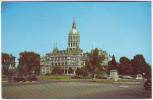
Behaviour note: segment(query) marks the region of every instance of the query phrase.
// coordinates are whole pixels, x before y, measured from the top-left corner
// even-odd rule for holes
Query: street
[[[2,86],[2,96],[3,98],[12,99],[53,99],[142,99],[151,98],[151,92],[149,91],[144,90],[143,85],[144,84],[119,84],[111,83],[107,84],[105,83],[87,82],[50,82],[46,83],[41,83],[37,84],[33,83],[29,84],[23,84],[5,85]]]

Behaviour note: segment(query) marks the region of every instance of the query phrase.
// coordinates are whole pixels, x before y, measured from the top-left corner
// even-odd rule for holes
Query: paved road
[[[35,98],[44,99],[49,99],[53,98],[58,99],[62,98],[65,99],[74,99],[72,98],[81,99],[140,99],[151,98],[151,92],[149,91],[145,91],[142,84],[132,85],[131,83],[130,85],[124,84],[106,84],[102,83],[86,82],[48,82],[50,83],[35,84],[17,85],[6,85],[2,86],[2,96],[3,98],[12,99],[20,99],[24,98],[29,99],[37,99]]]

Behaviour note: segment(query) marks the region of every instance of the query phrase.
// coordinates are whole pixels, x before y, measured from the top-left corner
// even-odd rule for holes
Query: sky
[[[2,18],[2,36],[1,34],[2,42],[2,52],[9,53],[13,55],[18,59],[19,57],[19,53],[25,51],[33,51],[43,56],[47,53],[51,52],[56,46],[60,49],[66,49],[68,45],[67,46],[68,38],[68,34],[70,30],[72,25],[73,19],[75,19],[77,26],[77,28],[80,33],[80,47],[84,52],[89,51],[93,48],[101,48],[102,50],[106,50],[107,53],[111,55],[115,55],[117,62],[121,56],[125,56],[131,59],[137,54],[142,54],[147,62],[151,64],[151,2],[2,2],[1,16]]]

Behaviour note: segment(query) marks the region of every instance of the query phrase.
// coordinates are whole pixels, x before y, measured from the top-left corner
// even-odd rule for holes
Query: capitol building
[[[51,74],[53,69],[53,68],[58,67],[62,69],[63,70],[63,74],[69,75],[71,74],[75,74],[76,69],[79,68],[83,67],[85,64],[85,62],[87,58],[87,54],[85,53],[83,53],[83,51],[80,47],[80,34],[77,29],[75,19],[72,24],[72,27],[69,33],[68,34],[68,42],[67,46],[68,45],[67,49],[63,50],[59,50],[57,47],[53,49],[54,50],[50,53],[46,53],[46,55],[45,56],[41,58],[40,67],[41,65],[41,74],[44,75],[48,73],[49,74]],[[104,63],[106,64],[108,63],[108,59],[106,59]],[[71,67],[72,73],[68,73],[70,72],[68,71]]]

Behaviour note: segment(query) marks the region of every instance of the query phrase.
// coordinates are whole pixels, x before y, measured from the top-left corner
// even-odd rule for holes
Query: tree
[[[96,74],[97,74],[102,66],[101,64],[104,60],[106,57],[104,54],[100,54],[99,50],[97,48],[93,50],[92,49],[91,53],[88,54],[88,59],[85,63],[85,67],[88,71],[91,75],[92,73],[92,79],[94,79]]]
[[[90,63],[89,59],[85,61],[85,69],[90,73],[92,73],[93,70],[91,62]]]
[[[142,73],[142,68],[145,63],[145,59],[144,59],[143,55],[138,55],[134,56],[134,57],[131,61],[132,65],[134,69],[134,71],[136,74],[141,73]]]
[[[150,77],[151,75],[151,66],[146,62],[144,57],[142,56],[144,55],[138,54],[137,55],[136,54],[132,60],[131,59],[132,67],[133,65],[135,76],[137,74],[141,74],[145,73],[146,75],[146,77]]]
[[[134,73],[134,72],[130,59],[127,59],[129,58],[122,56],[124,57],[121,57],[119,61],[120,61],[120,63],[118,67],[118,70],[119,74],[124,75],[133,75]]]
[[[68,73],[72,74],[70,73],[73,73],[73,71],[71,67],[69,67],[68,72]]]
[[[52,74],[55,75],[61,75],[63,72],[61,68],[59,67],[54,67],[52,71]]]
[[[144,69],[143,69],[145,74],[144,77],[150,79],[151,77],[151,73],[152,69],[151,71],[151,65],[147,63],[146,62]]]
[[[20,55],[19,61],[19,65],[18,70],[19,68],[19,73],[22,75],[31,75],[33,72],[34,70],[35,74],[39,74],[40,72],[40,55],[36,53],[32,52],[28,52],[24,51],[26,52],[21,52]]]
[[[88,73],[85,67],[81,67],[83,68],[77,68],[76,73],[76,75],[85,77],[89,74]]]
[[[112,60],[108,62],[108,71],[113,70],[117,70],[118,68],[117,69],[117,64],[114,54],[112,57]]]
[[[7,75],[9,74],[9,68],[11,65],[12,69],[14,67],[15,69],[15,57],[10,54],[6,53],[2,53],[2,74]]]

